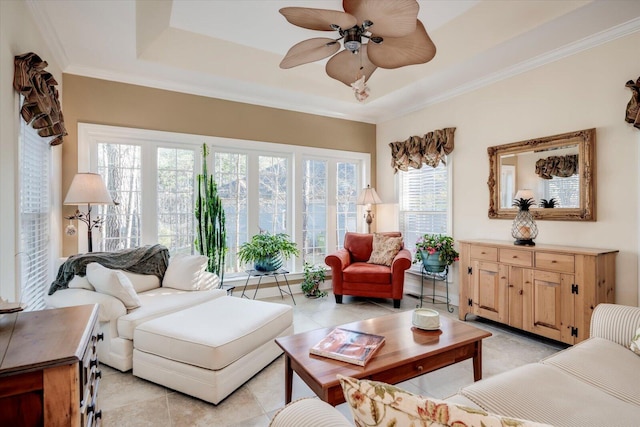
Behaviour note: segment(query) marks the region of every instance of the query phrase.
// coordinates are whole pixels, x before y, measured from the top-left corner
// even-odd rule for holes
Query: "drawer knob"
[[[557,261],[555,260],[551,260],[552,265],[553,264],[557,263]]]
[[[519,295],[523,295],[523,290],[519,290]]]
[[[519,257],[517,255],[513,255],[512,257],[513,259],[517,259]]]
[[[424,366],[421,365],[417,366],[417,370],[420,371],[424,370],[423,369],[423,367]]]

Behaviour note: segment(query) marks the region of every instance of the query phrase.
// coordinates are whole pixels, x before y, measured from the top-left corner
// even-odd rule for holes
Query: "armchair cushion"
[[[402,237],[395,237],[389,236],[379,233],[374,233],[373,237],[372,250],[371,256],[367,262],[369,263],[390,266],[398,253],[402,249],[403,243]]]
[[[354,263],[345,268],[342,273],[344,282],[363,282],[385,284],[391,284],[391,270],[388,266],[367,263],[357,262],[359,263]]]

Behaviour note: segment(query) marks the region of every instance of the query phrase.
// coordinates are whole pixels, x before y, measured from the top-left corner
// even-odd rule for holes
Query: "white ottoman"
[[[280,355],[283,351],[273,342],[276,337],[293,334],[293,317],[292,308],[286,305],[224,296],[141,324],[134,330],[133,374],[139,377],[212,403],[217,404]]]

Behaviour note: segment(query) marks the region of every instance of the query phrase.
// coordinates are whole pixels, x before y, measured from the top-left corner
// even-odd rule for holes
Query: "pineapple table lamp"
[[[538,229],[534,219],[529,209],[535,202],[532,190],[528,189],[523,189],[517,191],[513,205],[514,207],[518,207],[519,209],[512,226],[512,236],[515,240],[514,245],[535,246],[534,240],[538,234]]]

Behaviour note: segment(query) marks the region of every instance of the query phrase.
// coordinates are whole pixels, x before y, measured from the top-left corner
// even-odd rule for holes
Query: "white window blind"
[[[287,215],[288,199],[287,194],[288,172],[288,161],[286,157],[268,156],[259,156],[259,185],[258,190],[259,196],[259,228],[274,234],[287,232]]]
[[[426,233],[442,234],[450,233],[449,219],[450,215],[449,211],[450,201],[448,175],[448,168],[441,163],[436,169],[425,165],[420,169],[411,169],[405,172],[399,172],[399,215],[400,229],[403,234],[405,246],[415,254],[415,243],[419,237]]]
[[[576,208],[580,206],[579,174],[576,174],[569,177],[562,177],[564,178],[554,177],[549,180],[543,180],[544,184],[544,193],[547,197],[540,197],[548,200],[554,198],[557,203],[555,207],[566,208]]]
[[[303,238],[303,244],[302,253],[303,261],[313,264],[322,264],[326,255],[327,209],[327,198],[328,182],[327,161],[321,160],[310,159],[304,161],[304,169],[302,194],[303,208],[303,222],[302,226]]]
[[[51,151],[48,139],[41,138],[33,128],[20,119],[20,179],[19,204],[20,214],[19,218],[20,238],[20,276],[21,292],[20,301],[27,304],[27,310],[39,310],[45,308],[44,295],[52,279],[49,269],[51,259],[50,242],[50,217],[51,213],[50,194],[51,189],[50,176]]]
[[[358,174],[359,170],[358,163],[354,162],[337,162],[336,199],[336,242],[337,244],[335,249],[341,249],[344,245],[344,237],[346,232],[357,232],[357,214],[358,180]]]

